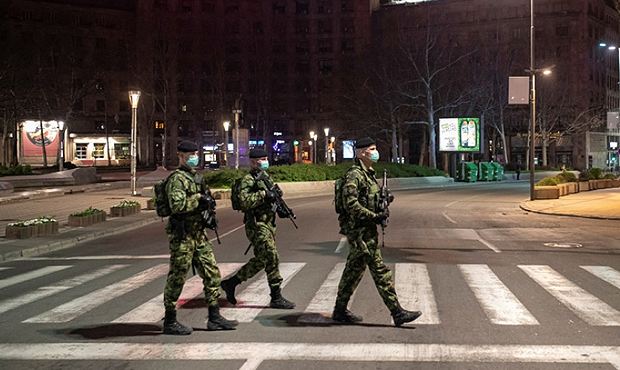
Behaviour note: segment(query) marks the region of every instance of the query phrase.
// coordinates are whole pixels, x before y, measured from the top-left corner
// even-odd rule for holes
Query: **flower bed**
[[[97,223],[102,222],[106,220],[106,213],[102,210],[97,209],[90,207],[82,212],[74,213],[69,215],[68,222],[69,226],[88,226]]]
[[[110,208],[110,215],[114,217],[123,217],[135,214],[141,212],[141,206],[139,202],[135,201],[122,200],[119,204],[114,206]]]
[[[5,230],[6,238],[9,239],[23,239],[50,235],[58,233],[58,221],[51,217],[40,217],[38,218],[24,221],[14,222],[7,225]]]

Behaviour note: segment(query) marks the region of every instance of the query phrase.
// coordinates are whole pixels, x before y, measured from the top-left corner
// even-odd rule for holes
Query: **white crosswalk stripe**
[[[582,268],[601,279],[605,281],[619,289],[620,289],[620,272],[608,266],[579,266]]]
[[[550,267],[542,265],[519,265],[520,268],[548,292],[576,314],[578,316],[589,324],[597,326],[620,326],[620,312],[615,309],[570,281]]]
[[[338,263],[330,272],[325,280],[304,311],[304,315],[300,317],[299,322],[312,323],[327,323],[331,322],[331,314],[334,307],[338,289],[339,282],[345,267],[345,263]],[[350,299],[349,306],[351,306],[351,302],[354,300],[355,292],[354,292]]]
[[[143,271],[129,278],[114,284],[110,285],[57,307],[42,314],[23,321],[27,323],[51,323],[68,322],[110,300],[124,294],[156,279],[167,272],[168,268],[168,264],[160,264]]]
[[[115,323],[147,322],[154,322],[158,321],[164,316],[163,297],[163,292],[147,302],[141,305],[129,312],[112,321]],[[196,275],[186,281],[182,292],[177,303],[179,309],[184,303],[193,299],[200,295],[203,291],[203,284],[200,276]],[[218,265],[222,278],[225,278],[239,269],[243,265],[240,263],[222,263]]]
[[[39,300],[75,287],[111,273],[127,265],[112,265],[110,266],[75,277],[63,280],[57,283],[47,286],[41,287],[34,291],[21,295],[17,297],[5,300],[0,302],[0,313],[3,313],[26,304]]]
[[[395,266],[395,288],[402,306],[408,310],[420,310],[423,314],[419,319],[415,321],[415,324],[441,324],[428,270],[426,264],[413,263],[397,263]]]
[[[0,267],[0,271],[2,271],[12,269],[12,267]]]
[[[21,274],[8,278],[0,280],[0,289],[8,287],[17,284],[30,280],[44,276],[56,272],[70,268],[71,266],[48,266],[43,268]]]
[[[242,290],[240,294],[236,295],[238,303],[236,307],[232,308],[221,308],[221,314],[229,320],[237,320],[240,322],[251,322],[263,309],[267,307],[270,300],[270,289],[265,275],[252,283],[246,288]],[[305,265],[305,263],[280,263],[280,273],[283,279],[281,287],[285,287],[288,283]]]
[[[538,321],[530,313],[492,271],[487,265],[480,265],[472,264],[470,265],[459,265],[462,274],[478,300],[489,319],[495,324],[504,325],[537,325]]]
[[[458,270],[490,322],[496,325],[541,325],[538,321],[513,292],[504,283],[500,274],[496,274],[487,264],[463,264],[455,266]],[[620,312],[609,304],[585,290],[547,265],[518,265],[520,269],[536,283],[588,324],[596,326],[620,326]],[[70,321],[124,294],[141,287],[157,279],[165,280],[168,264],[159,264],[108,286],[92,291],[45,312],[35,312],[23,323],[58,323]],[[401,305],[407,309],[423,311],[423,316],[412,324],[419,325],[425,324],[436,325],[441,324],[440,314],[455,307],[438,307],[437,289],[430,273],[435,266],[421,263],[395,263],[394,268],[394,281]],[[83,285],[118,270],[128,265],[114,264],[37,288],[0,301],[0,314]],[[250,323],[269,305],[270,293],[265,274],[261,273],[257,278],[238,288],[238,306],[221,308],[224,317]],[[337,263],[312,294],[300,317],[300,322],[320,323],[328,321],[334,306],[339,282],[346,263]],[[110,318],[112,323],[150,323],[159,321],[164,315],[163,293],[127,308],[122,316]],[[613,287],[620,289],[620,273],[610,266],[578,266],[601,280],[601,284],[609,283]],[[1,280],[1,284],[5,287],[58,272],[73,266],[50,266]],[[182,309],[184,304],[203,295],[203,286],[199,275],[187,280],[177,306]],[[306,263],[280,263],[284,288],[302,270]],[[241,268],[242,263],[220,263],[219,267],[223,279]],[[351,298],[350,307],[354,312],[365,303]]]

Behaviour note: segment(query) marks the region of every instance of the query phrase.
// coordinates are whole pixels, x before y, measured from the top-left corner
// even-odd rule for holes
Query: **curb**
[[[0,199],[0,205],[20,202],[30,200],[46,198],[58,197],[70,194],[89,192],[93,192],[118,189],[128,187],[128,184],[121,181],[120,182],[104,183],[87,185],[75,186],[65,189],[37,190],[30,192],[24,192],[21,194],[13,195],[9,195]]]
[[[134,230],[153,223],[160,221],[159,217],[155,215],[150,217],[117,227],[106,230],[91,231],[91,232],[65,239],[56,241],[35,247],[4,253],[0,257],[0,261],[4,262],[15,259],[26,257],[31,257],[46,253],[73,247],[83,242],[91,241],[100,238],[114,235]]]
[[[526,205],[527,201],[519,204],[520,208],[525,211],[544,215],[561,216],[579,218],[593,219],[604,220],[620,220],[620,217],[607,217],[591,215],[583,215],[567,213],[561,213],[557,212],[547,211],[538,210],[530,208]]]

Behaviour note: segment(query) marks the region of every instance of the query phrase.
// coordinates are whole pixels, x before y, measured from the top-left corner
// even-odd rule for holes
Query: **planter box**
[[[27,226],[6,226],[5,234],[7,239],[23,239],[50,235],[58,233],[58,222],[51,222],[47,223],[39,224]]]
[[[534,195],[535,199],[558,199],[560,196],[560,188],[557,186],[535,186],[534,191]]]
[[[590,189],[590,185],[589,181],[580,181],[578,184],[579,190],[580,192],[585,191],[589,191]]]
[[[7,239],[24,239],[33,237],[33,233],[34,227],[32,226],[10,226],[6,225],[5,234]]]
[[[620,179],[615,179],[617,180],[611,180],[612,186],[613,187],[620,187]]]
[[[88,226],[93,224],[102,222],[106,220],[106,212],[98,212],[93,214],[84,216],[78,216],[70,215],[68,219],[68,226],[77,226],[81,227]]]
[[[110,208],[110,212],[111,216],[116,217],[123,217],[135,214],[141,212],[141,208],[140,204],[135,206],[129,207],[112,207]]]
[[[147,201],[147,205],[146,209],[149,210],[155,210],[155,203],[154,199],[148,199]]]

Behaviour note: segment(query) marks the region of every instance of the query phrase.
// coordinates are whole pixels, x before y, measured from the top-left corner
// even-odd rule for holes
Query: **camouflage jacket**
[[[166,184],[166,192],[172,214],[171,217],[181,218],[193,227],[202,223],[202,217],[198,208],[199,202],[201,195],[201,186],[195,181],[196,171],[186,165],[182,165],[170,175]],[[168,229],[170,229],[170,223]]]
[[[349,231],[370,226],[375,227],[374,219],[376,215],[376,211],[377,201],[380,189],[375,176],[375,170],[367,167],[357,158],[355,165],[347,172],[346,179],[343,185],[343,203],[345,210],[339,217],[341,228],[341,233],[345,234]]]
[[[275,224],[275,212],[273,209],[271,201],[265,199],[266,193],[265,188],[261,181],[256,181],[256,176],[263,170],[257,169],[252,169],[249,174],[245,175],[242,179],[239,195],[239,198],[243,208],[250,210],[244,213],[244,222],[246,223],[255,221],[260,222]],[[269,179],[269,176],[266,172],[265,174]]]

